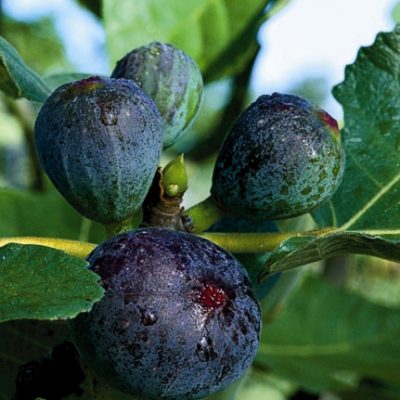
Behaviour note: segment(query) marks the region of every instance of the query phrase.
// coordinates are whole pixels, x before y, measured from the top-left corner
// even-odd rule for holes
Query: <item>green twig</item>
[[[204,233],[197,235],[209,240],[229,251],[233,253],[263,253],[272,250],[283,241],[293,237],[307,236],[311,235],[316,236],[322,236],[334,231],[334,228],[325,228],[320,230],[300,232],[270,233]],[[39,237],[10,237],[6,238],[0,238],[0,247],[10,243],[26,244],[41,245],[61,250],[69,254],[77,257],[86,258],[89,253],[95,248],[96,244],[71,240],[53,238]]]
[[[71,240],[54,238],[40,237],[24,236],[19,237],[12,237],[0,238],[0,247],[4,246],[8,244],[13,243],[29,245],[39,245],[49,247],[56,249],[61,250],[73,256],[81,258],[86,258],[95,247],[96,245],[92,243],[76,241],[77,240]]]
[[[198,236],[209,240],[229,251],[233,253],[263,253],[271,251],[282,242],[292,237],[302,236],[304,232],[270,233],[232,233],[209,232],[198,234]]]
[[[199,233],[204,231],[219,220],[225,216],[224,212],[220,209],[217,206],[211,197],[209,197],[204,200],[190,208],[183,213],[190,218],[193,230],[191,231],[194,233]]]
[[[110,238],[120,233],[126,232],[133,229],[132,217],[129,217],[129,218],[123,221],[117,223],[105,224],[104,225],[105,230],[107,239],[108,238]]]
[[[82,217],[80,229],[78,237],[79,242],[80,241],[87,241],[89,237],[90,231],[92,225],[92,221],[91,220],[84,217]]]
[[[281,232],[245,233],[231,233],[209,232],[197,234],[197,235],[211,241],[229,251],[233,253],[263,253],[272,251],[282,242],[294,237],[313,236],[322,236],[326,234],[331,233],[336,229],[333,228],[325,228],[320,230],[296,232]]]

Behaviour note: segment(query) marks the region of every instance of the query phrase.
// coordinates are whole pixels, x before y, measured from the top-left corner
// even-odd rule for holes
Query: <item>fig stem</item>
[[[191,232],[196,234],[204,231],[226,215],[216,204],[214,200],[210,196],[188,209],[184,211],[184,215],[190,218],[193,230]]]
[[[233,253],[262,253],[272,250],[283,241],[293,237],[310,236],[308,235],[319,236],[334,232],[337,228],[324,228],[324,229],[300,232],[268,233],[220,233],[210,232],[198,234],[201,237],[209,240],[229,251]],[[64,251],[69,254],[81,258],[86,258],[91,251],[96,247],[96,244],[74,240],[63,239],[43,237],[23,236],[19,237],[8,237],[0,238],[0,247],[4,246],[11,243],[23,244],[40,245]]]
[[[126,232],[133,229],[132,217],[129,217],[129,218],[120,222],[116,223],[104,224],[105,231],[107,239],[108,239],[120,233]]]

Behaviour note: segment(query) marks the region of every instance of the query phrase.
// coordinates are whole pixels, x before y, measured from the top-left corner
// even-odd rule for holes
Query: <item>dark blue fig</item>
[[[164,120],[164,148],[171,146],[179,140],[184,134],[197,114],[202,100],[203,88],[202,76],[199,68],[192,58],[172,45],[158,42],[153,42],[145,46],[135,49],[119,60],[111,76],[115,78],[125,78],[134,80],[156,103]]]
[[[73,336],[82,356],[98,377],[113,388],[140,398],[174,400],[195,399],[204,397],[222,389],[240,377],[251,363],[258,348],[261,321],[259,305],[255,297],[246,272],[239,262],[228,253],[209,241],[187,233],[155,228],[146,228],[118,235],[97,247],[88,259],[91,270],[100,275],[102,284],[106,291],[105,297],[88,313],[80,314],[73,322]]]
[[[275,93],[261,96],[242,113],[232,126],[219,152],[214,170],[211,194],[220,207],[233,214],[270,220],[293,217],[308,212],[324,203],[333,195],[340,184],[344,169],[344,153],[341,145],[340,134],[337,123],[330,115],[298,96]]]
[[[105,224],[117,223],[127,219],[139,208],[150,186],[156,170],[162,148],[162,119],[153,101],[131,80],[92,77],[60,86],[43,104],[35,124],[35,135],[37,151],[41,165],[61,194],[83,215],[95,221]]]

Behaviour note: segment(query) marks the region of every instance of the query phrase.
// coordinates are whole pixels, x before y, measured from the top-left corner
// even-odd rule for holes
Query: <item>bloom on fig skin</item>
[[[340,133],[336,121],[328,114],[299,96],[275,93],[261,96],[241,114],[230,129],[218,155],[214,170],[211,195],[220,207],[233,214],[270,220],[293,217],[308,212],[326,202],[335,192],[341,181],[344,170],[345,158],[340,139]]]
[[[156,170],[162,149],[163,122],[155,103],[131,80],[94,77],[66,84],[55,90],[42,106],[35,124],[35,137],[38,156],[42,167],[61,194],[83,215],[90,219],[105,224],[118,223],[127,219],[140,207],[149,188]]]
[[[211,242],[188,233],[156,228],[144,228],[118,235],[98,246],[88,258],[91,270],[100,275],[102,284],[106,291],[104,298],[94,305],[90,313],[82,313],[72,322],[73,336],[83,358],[98,378],[113,388],[129,394],[147,399],[185,400],[201,398],[223,389],[242,375],[253,360],[258,347],[261,323],[260,309],[246,271],[234,257]]]
[[[172,146],[185,134],[199,111],[203,93],[203,82],[201,72],[195,61],[181,50],[170,44],[154,42],[147,45],[137,48],[125,55],[117,64],[110,77],[132,79],[154,100],[164,120],[164,148]]]

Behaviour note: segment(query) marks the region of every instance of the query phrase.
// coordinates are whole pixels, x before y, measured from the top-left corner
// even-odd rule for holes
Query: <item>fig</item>
[[[222,389],[240,377],[253,360],[258,347],[261,322],[260,309],[246,271],[237,260],[223,249],[208,241],[188,233],[159,228],[142,228],[115,236],[97,247],[88,258],[91,270],[100,275],[106,296],[92,307],[90,312],[81,314],[71,322],[74,340],[83,358],[99,380],[120,391],[140,398],[177,400],[201,398]]]
[[[48,400],[56,400],[63,399],[73,394],[82,395],[81,385],[85,379],[84,373],[80,366],[76,349],[71,342],[66,341],[57,345],[52,349],[51,353],[37,360],[33,360],[18,367],[18,372],[15,383],[16,389],[14,400],[33,400],[41,398]]]
[[[45,102],[41,108],[35,124],[35,137],[38,156],[42,167],[61,194],[83,215],[95,221],[105,224],[117,223],[127,219],[139,208],[150,186],[156,170],[162,149],[163,122],[155,103],[131,80],[94,77],[65,84],[56,89]]]
[[[329,114],[299,96],[275,93],[261,96],[240,115],[230,129],[219,152],[214,169],[211,194],[219,207],[234,215],[272,220],[292,217],[306,213],[327,201],[335,192],[341,181],[344,169],[345,159],[337,123]]]
[[[192,58],[172,45],[158,42],[153,42],[145,46],[139,47],[130,52],[118,61],[110,77],[132,79],[143,89],[145,93],[153,99],[159,109],[164,121],[164,148],[170,147],[178,141],[188,130],[199,110],[201,103],[203,91],[203,80],[199,68]]]

